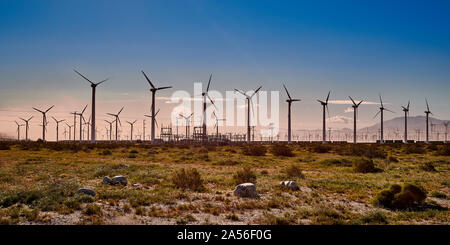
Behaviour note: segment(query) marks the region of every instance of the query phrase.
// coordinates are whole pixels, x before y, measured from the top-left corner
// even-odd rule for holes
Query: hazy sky
[[[144,119],[143,114],[149,113],[150,99],[149,87],[139,70],[147,71],[158,86],[172,85],[177,89],[162,91],[159,96],[169,97],[177,90],[193,91],[193,82],[206,82],[211,72],[213,76],[212,89],[222,92],[236,88],[249,90],[261,85],[265,91],[280,90],[280,118],[284,119],[286,114],[285,95],[280,83],[285,83],[295,97],[303,99],[293,106],[293,127],[298,128],[319,128],[321,120],[321,108],[315,99],[325,99],[328,90],[332,90],[331,100],[346,100],[347,96],[377,102],[380,92],[389,108],[398,113],[386,117],[401,116],[400,107],[411,99],[411,115],[423,114],[427,97],[437,118],[450,119],[450,97],[450,1],[203,1],[199,0],[185,1],[68,1],[37,1],[1,0],[0,6],[0,131],[14,136],[16,118],[34,115],[31,137],[38,138],[40,115],[32,111],[31,106],[41,108],[56,105],[49,115],[72,121],[69,111],[80,110],[90,102],[90,86],[71,70],[77,69],[93,80],[98,81],[110,77],[109,81],[97,89],[97,117],[99,121],[110,118],[105,112],[116,112],[124,105],[123,120]],[[365,104],[360,107],[360,126],[367,126],[379,121],[372,119],[378,106]],[[350,106],[332,104],[330,108],[330,117],[335,118],[353,117],[345,110]],[[160,124],[168,121],[171,105],[160,99],[156,108],[162,108],[159,120]],[[352,121],[344,123],[335,123],[332,127],[349,127]],[[52,123],[49,127],[50,140],[55,129]],[[286,128],[286,121],[281,119],[281,128]]]

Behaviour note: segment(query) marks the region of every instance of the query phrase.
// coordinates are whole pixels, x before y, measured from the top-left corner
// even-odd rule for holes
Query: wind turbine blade
[[[40,110],[33,107],[33,109],[39,112],[44,113],[44,112]]]
[[[427,99],[424,100],[426,100],[427,110],[428,111],[430,111],[429,106]]]
[[[330,90],[327,96],[326,103],[328,103],[329,97],[331,92]]]
[[[217,109],[217,108],[214,102],[208,94],[206,94],[206,95],[214,107]]]
[[[237,89],[233,89],[237,92],[240,93],[245,96],[247,97],[247,95],[242,91]]]
[[[53,104],[52,106],[45,111],[45,113],[46,113],[51,110],[54,106]]]
[[[254,96],[254,95],[258,93],[258,92],[262,87],[261,85],[250,97],[250,98]]]
[[[32,116],[26,121],[30,121],[34,116]]]
[[[107,113],[108,115],[113,116],[117,116],[115,114]],[[105,119],[105,121],[106,121],[106,120]]]
[[[172,86],[164,86],[166,87],[160,87],[156,89],[159,90],[160,90],[172,88]]]
[[[155,118],[156,117],[160,110],[159,108],[155,114]]]
[[[105,79],[95,84],[97,86],[104,82],[105,82],[110,79],[108,78],[106,79]]]
[[[213,114],[216,119],[217,119],[217,117],[215,113],[215,111],[213,111]]]
[[[318,102],[324,104],[326,103],[322,101],[317,99]]]
[[[132,122],[134,123],[133,124],[137,122],[137,120],[136,120]]]
[[[354,100],[349,96],[349,97],[354,105],[356,106],[356,104]]]
[[[118,112],[117,116],[121,113],[124,108],[123,106],[119,112]]]
[[[375,115],[373,118],[376,118],[378,115],[379,113],[380,115],[381,111],[380,109]]]
[[[407,110],[409,110],[410,105],[410,101],[408,101]]]
[[[328,116],[328,118],[330,118],[328,106],[328,104],[326,104],[326,108]]]
[[[383,109],[392,113],[397,113],[393,111],[386,108]]]
[[[252,113],[253,118],[254,116],[254,108],[253,103],[251,99],[249,99]],[[248,109],[250,109],[249,107]]]
[[[283,83],[283,86],[287,94],[289,99],[292,100],[292,99],[285,85]]]
[[[358,106],[364,101],[362,100],[356,105]]]
[[[189,117],[188,118],[192,117],[194,113],[191,113]]]
[[[81,113],[82,115],[85,111],[88,105],[86,105],[82,111]]]
[[[151,116],[149,115],[145,115],[143,116],[151,118]]]
[[[95,84],[87,78],[76,70],[74,69],[75,72],[87,81],[92,84]]]
[[[52,116],[52,118],[53,118],[56,123],[57,121],[57,119]]]
[[[156,88],[152,83],[145,73],[142,71],[141,71],[144,76],[150,85],[153,89],[157,89]]]
[[[381,107],[384,107],[381,95],[380,93],[379,95]]]
[[[159,127],[158,124],[157,120],[156,119],[155,117],[155,123],[157,127]]]
[[[209,89],[212,77],[212,74],[211,74],[209,79],[206,91],[207,93],[209,90]]]

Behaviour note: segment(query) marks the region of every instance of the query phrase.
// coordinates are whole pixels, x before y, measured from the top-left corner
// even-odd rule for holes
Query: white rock
[[[116,176],[111,179],[111,184],[116,185],[116,184],[127,185],[127,178],[123,176]]]
[[[80,193],[88,195],[95,196],[95,192],[93,190],[85,188],[81,188],[79,189],[78,189],[76,193]]]
[[[279,184],[283,186],[289,188],[293,190],[298,190],[299,188],[299,187],[295,181],[284,181],[280,182],[281,183]]]
[[[241,197],[258,198],[258,195],[256,191],[256,186],[252,183],[245,183],[237,185],[234,191],[234,195]]]

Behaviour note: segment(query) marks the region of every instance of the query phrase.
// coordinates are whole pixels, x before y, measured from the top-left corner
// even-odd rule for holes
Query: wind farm
[[[50,7],[45,1],[26,9],[1,15],[2,25],[0,82],[0,225],[183,225],[202,225],[282,225],[280,229],[288,225],[350,225],[371,229],[372,225],[414,225],[449,225],[450,209],[450,147],[448,139],[449,107],[450,48],[447,44],[449,26],[447,3],[427,4],[433,15],[411,3],[401,8],[392,3],[392,13],[378,3],[304,3],[200,2],[194,4],[180,1],[170,4],[157,1],[136,3],[108,2],[108,11],[94,0],[81,7],[77,1],[69,8],[59,1]],[[273,229],[274,237],[281,236]]]

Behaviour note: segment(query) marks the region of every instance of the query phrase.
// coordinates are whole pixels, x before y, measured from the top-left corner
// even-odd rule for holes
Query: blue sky
[[[141,98],[149,102],[148,88],[139,71],[144,68],[160,85],[173,85],[178,89],[193,90],[193,82],[206,81],[210,73],[214,73],[213,88],[219,91],[231,90],[235,87],[246,90],[261,84],[265,90],[281,90],[282,81],[303,101],[295,106],[296,119],[307,125],[319,124],[321,110],[315,99],[325,97],[328,90],[332,90],[332,99],[341,100],[350,96],[376,102],[380,92],[393,109],[399,112],[399,107],[411,99],[412,103],[411,115],[423,114],[425,96],[429,99],[436,117],[449,120],[450,62],[450,1],[187,1],[16,1],[2,0],[0,4],[0,91],[1,129],[6,128],[17,113],[24,117],[32,106],[62,105],[54,110],[65,117],[65,112],[80,107],[89,102],[90,90],[71,69],[76,68],[95,80],[112,77],[98,92],[98,100],[112,102],[107,106],[120,109],[121,104],[114,105],[115,100]],[[377,107],[367,105],[366,109],[360,108],[360,120],[370,124]],[[336,106],[330,109],[331,116],[352,116],[344,112],[347,106]],[[143,107],[142,112],[130,109],[126,117],[137,117],[148,110]],[[171,92],[167,91],[161,96],[170,96]]]

